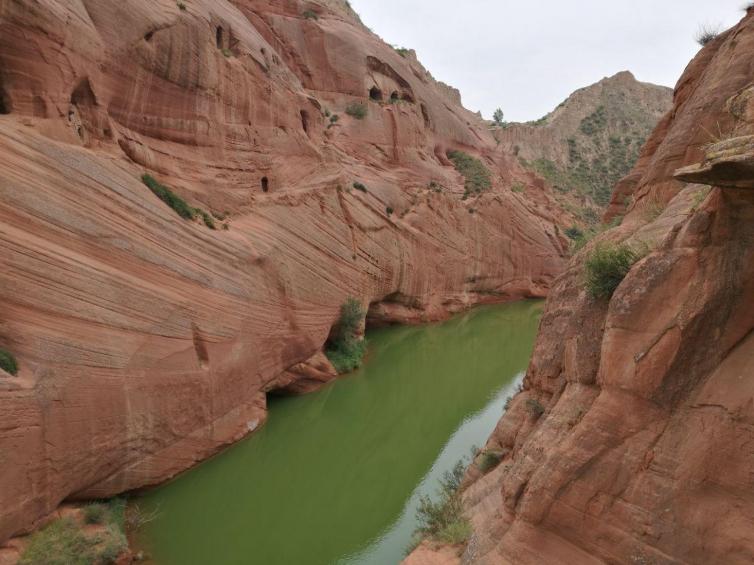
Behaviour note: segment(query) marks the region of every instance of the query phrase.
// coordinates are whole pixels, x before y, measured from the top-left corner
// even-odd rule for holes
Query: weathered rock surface
[[[319,353],[346,297],[357,296],[379,321],[437,319],[476,303],[544,295],[563,268],[564,244],[557,225],[568,225],[551,196],[497,146],[483,121],[461,107],[455,91],[434,81],[413,56],[403,57],[367,30],[342,2],[239,0],[44,0],[0,2],[0,323],[0,345],[14,352],[20,363],[19,377],[0,380],[0,540],[28,530],[65,500],[108,496],[164,481],[252,431],[265,420],[265,393],[274,389],[307,390],[334,375]],[[145,170],[194,205],[225,219],[230,228],[214,230],[178,217],[139,181]],[[463,180],[445,157],[448,149],[461,149],[482,159],[493,174],[493,189],[481,196],[463,201]],[[353,101],[368,106],[363,121],[344,112]],[[515,181],[527,185],[524,194],[509,190]]]
[[[738,25],[701,50],[677,85],[673,110],[648,141],[638,166],[614,198],[611,213],[627,213],[621,225],[599,239],[647,243],[652,251],[633,267],[609,302],[589,298],[580,282],[585,251],[575,258],[551,291],[525,384],[489,440],[488,448],[510,450],[497,469],[475,481],[465,492],[465,501],[475,529],[462,563],[561,563],[746,564],[754,562],[754,244],[754,196],[751,169],[739,164],[750,160],[749,143],[709,139],[719,122],[723,138],[746,138],[754,133],[754,102],[750,99],[754,45],[754,9]],[[538,403],[545,409],[542,416],[530,408]]]

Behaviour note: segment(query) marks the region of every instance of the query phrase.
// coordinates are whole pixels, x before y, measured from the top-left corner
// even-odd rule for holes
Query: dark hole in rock
[[[10,99],[7,94],[3,85],[2,78],[0,78],[0,114],[5,115],[10,114],[12,109]]]
[[[267,193],[269,190],[269,181],[268,177],[264,176],[266,177],[262,177],[261,182],[261,187],[263,192]]]
[[[302,125],[303,129],[305,133],[308,133],[309,120],[309,116],[307,111],[305,110],[301,110],[300,113]]]
[[[222,28],[223,27],[218,26],[216,30],[216,45],[219,50],[223,47],[224,36],[224,32]]]
[[[383,97],[382,92],[380,89],[375,86],[370,89],[369,94],[370,99],[374,100],[375,101],[381,101]]]
[[[395,91],[391,93],[391,101],[398,101],[399,99],[399,95],[397,91]]]
[[[145,40],[150,42],[153,37],[154,32],[153,31],[149,31],[151,32],[146,33],[144,37]]]
[[[402,99],[403,100],[407,102],[412,103],[414,102],[414,98],[413,97],[410,93],[406,93],[404,92],[401,97]]]

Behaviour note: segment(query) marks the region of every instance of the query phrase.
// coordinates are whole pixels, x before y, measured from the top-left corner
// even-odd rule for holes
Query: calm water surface
[[[439,477],[475,445],[483,445],[501,415],[506,398],[512,394],[528,363],[543,303],[531,301],[502,306],[482,307],[438,325],[381,329],[369,333],[369,358],[363,369],[312,394],[299,397],[270,399],[268,424],[246,440],[136,502],[145,509],[157,511],[157,518],[145,527],[140,541],[159,565],[388,565],[400,562],[416,526],[415,511],[419,495],[435,492]]]

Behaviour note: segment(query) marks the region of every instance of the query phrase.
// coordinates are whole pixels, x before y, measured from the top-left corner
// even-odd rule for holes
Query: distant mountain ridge
[[[615,184],[631,170],[646,139],[662,116],[671,108],[673,90],[663,86],[640,82],[629,71],[623,71],[573,93],[553,111],[535,122],[509,124],[497,130],[495,134],[503,149],[513,152],[525,166],[543,177],[563,195],[568,194],[575,198],[563,198],[580,204],[581,210],[573,210],[581,215],[585,221],[594,221],[595,216],[608,204]]]

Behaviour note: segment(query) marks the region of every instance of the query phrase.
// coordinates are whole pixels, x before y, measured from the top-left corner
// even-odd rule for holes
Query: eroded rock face
[[[367,31],[342,2],[238,0],[46,0],[39,2],[3,2],[0,8],[0,277],[0,345],[13,351],[20,362],[19,377],[0,379],[0,541],[28,529],[65,499],[104,497],[164,481],[260,426],[266,417],[265,392],[276,389],[304,391],[334,376],[320,352],[347,296],[358,297],[381,322],[438,319],[478,302],[544,296],[563,267],[564,242],[557,224],[569,225],[550,195],[498,147],[479,118],[462,108],[452,88],[436,83],[412,55],[405,58]],[[462,149],[482,159],[493,174],[493,188],[481,197],[463,200],[463,180],[446,158],[448,149]],[[220,216],[216,230],[180,218],[139,181],[146,171],[193,205]],[[368,114],[359,120],[345,112],[350,103],[364,104]],[[510,191],[514,181],[527,185],[526,193]]]
[[[652,135],[625,191],[614,196],[613,213],[628,213],[622,224],[599,239],[649,244],[651,253],[635,265],[609,302],[588,297],[581,281],[584,251],[573,260],[550,294],[524,390],[519,394],[489,440],[488,449],[509,450],[498,468],[473,482],[464,495],[475,532],[461,561],[468,563],[699,563],[754,563],[754,223],[754,194],[749,173],[750,145],[744,141],[754,132],[753,105],[746,96],[753,78],[750,61],[754,50],[754,15],[751,9],[742,22],[706,47],[690,65],[676,88],[674,109]],[[710,144],[711,124],[720,123],[724,137],[741,138],[724,146]],[[731,182],[731,168],[746,177]],[[541,416],[530,407],[536,402],[545,409]],[[625,194],[634,196],[626,209]]]

